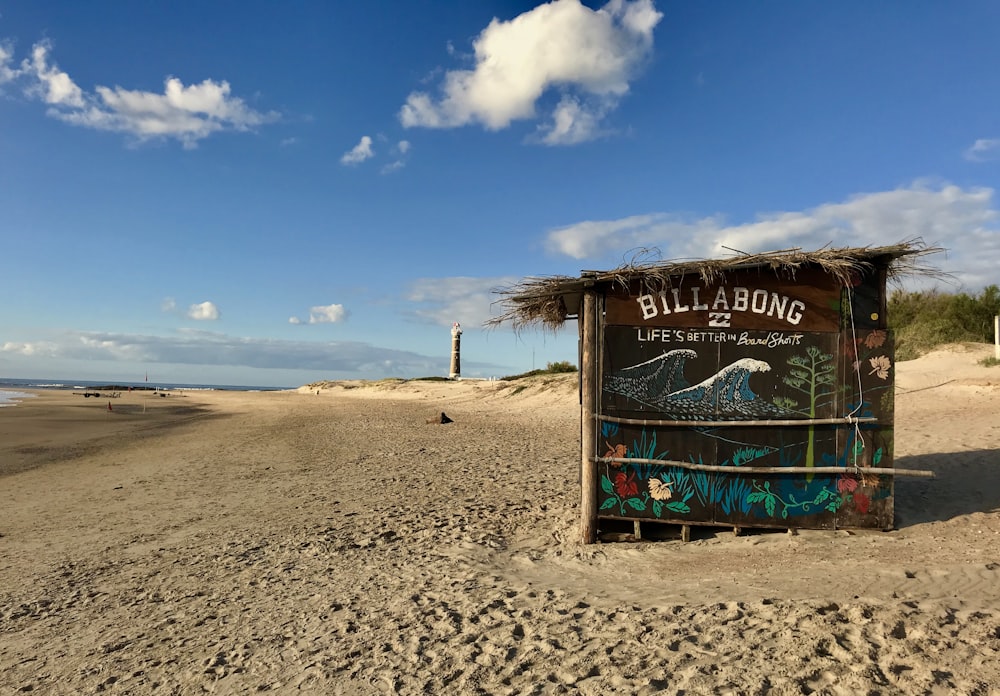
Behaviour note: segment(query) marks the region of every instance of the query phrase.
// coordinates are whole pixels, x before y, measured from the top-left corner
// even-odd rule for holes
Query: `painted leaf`
[[[873,456],[873,462],[876,467],[878,466],[882,458],[883,454],[883,448],[879,447],[875,452]]]
[[[629,498],[626,502],[629,506],[638,511],[645,511],[647,506],[645,501],[641,499],[637,498]]]
[[[767,495],[764,500],[765,507],[766,513],[770,516],[774,516],[775,511],[776,507],[776,500],[774,495]]]
[[[662,501],[654,500],[652,504],[652,508],[653,514],[657,517],[662,516],[663,506]]]
[[[604,501],[600,507],[600,510],[605,510],[613,508],[616,504],[616,500],[613,498],[609,498]]]
[[[677,501],[671,501],[673,502],[666,503],[665,506],[669,510],[680,513],[686,513],[690,512],[690,507],[684,503]]]
[[[612,483],[607,476],[602,476],[601,481],[601,486],[603,491],[608,494],[614,494],[614,488]]]

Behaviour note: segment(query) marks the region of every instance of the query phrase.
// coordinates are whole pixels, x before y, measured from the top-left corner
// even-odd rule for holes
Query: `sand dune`
[[[1000,686],[1000,371],[976,364],[988,349],[954,347],[897,366],[896,465],[937,471],[938,479],[900,479],[896,489],[897,529],[891,532],[766,532],[737,537],[724,530],[700,530],[692,542],[577,544],[579,419],[575,375],[538,379],[529,386],[499,382],[334,383],[281,393],[194,392],[157,399],[145,394],[125,394],[108,413],[106,404],[47,392],[0,414],[0,691],[49,694],[442,693],[993,694]],[[443,410],[455,421],[444,426],[425,423]]]

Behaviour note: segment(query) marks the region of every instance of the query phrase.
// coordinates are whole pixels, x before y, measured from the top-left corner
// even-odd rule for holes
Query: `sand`
[[[186,392],[160,397],[138,392],[100,401],[50,391],[0,412],[0,693],[75,694],[294,694],[609,694],[998,694],[1000,678],[1000,370],[976,364],[993,349],[954,347],[897,366],[896,465],[937,471],[938,479],[899,479],[896,489],[897,528],[890,532],[759,532],[737,537],[727,530],[698,530],[688,544],[673,536],[656,542],[578,544],[578,405],[575,375],[537,380],[527,388],[492,382],[336,383],[323,388],[271,393]],[[426,424],[444,410],[454,423]]]

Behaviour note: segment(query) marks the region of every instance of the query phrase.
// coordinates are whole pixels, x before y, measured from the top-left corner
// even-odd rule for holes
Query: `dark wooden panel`
[[[868,468],[891,468],[893,464],[894,380],[894,345],[891,334],[883,330],[867,330],[844,334],[843,360],[845,375],[845,412],[862,417],[875,417],[878,423],[858,425],[845,431],[838,456],[828,461],[828,465],[845,466],[845,472],[838,481],[844,501],[838,515],[838,526],[889,529],[893,527],[894,507],[894,476],[865,473]]]
[[[605,339],[601,407],[604,413],[623,416],[679,420],[731,420],[736,421],[835,417],[841,415],[839,406],[838,335],[823,333],[797,334],[745,331],[735,338],[731,332],[721,330],[692,332],[677,329],[664,341],[648,341],[644,328],[611,326],[605,329]]]
[[[885,329],[887,325],[886,309],[885,270],[878,268],[872,268],[857,272],[853,277],[851,286],[844,289],[852,302],[844,313],[844,326],[846,330],[850,330],[852,322],[855,329],[860,330]]]
[[[803,315],[814,310],[816,330],[787,326],[787,310],[780,329],[751,323],[744,327],[711,328],[691,322],[705,296],[691,292],[692,306],[686,311],[660,315],[661,322],[643,320],[635,297],[606,297],[607,319],[603,334],[599,413],[646,420],[726,422],[720,426],[603,424],[599,449],[608,456],[668,460],[728,467],[724,472],[708,472],[670,464],[601,464],[599,516],[740,527],[836,528],[892,528],[894,477],[865,473],[866,469],[892,466],[894,353],[891,337],[884,329],[884,276],[878,269],[858,275],[850,288],[837,288],[825,275],[809,289],[781,281],[766,286],[767,276],[728,278],[723,291],[745,286],[752,299],[752,280],[760,281],[758,289],[805,297]],[[839,467],[844,473],[743,473],[740,467]],[[838,419],[848,416],[877,420],[864,423],[780,425],[746,425],[753,421]],[[758,312],[745,312],[754,321],[767,316],[762,299]],[[685,314],[684,324],[669,324]]]
[[[828,528],[841,526],[837,513],[847,504],[855,504],[854,492],[844,485],[842,476],[827,474],[783,474],[740,473],[741,467],[807,467],[809,453],[814,453],[816,465],[838,459],[842,426],[761,428],[755,427],[657,428],[603,424],[605,456],[674,460],[695,464],[714,464],[732,468],[724,472],[699,471],[666,464],[603,464],[599,497],[600,516],[610,518],[633,518],[745,527]],[[852,521],[851,526],[877,526],[875,518]]]
[[[698,276],[674,278],[672,286],[654,293],[636,285],[623,292],[609,291],[606,300],[606,324],[613,325],[689,328],[712,328],[790,331],[838,331],[840,327],[841,286],[833,277],[814,269],[799,271],[795,278],[776,276],[772,273],[746,271],[728,274],[719,282],[705,285]]]
[[[701,478],[692,475],[706,472],[692,472],[681,467],[657,464],[601,464],[601,489],[598,493],[599,514],[604,517],[644,518],[664,520],[713,521],[714,506],[705,496]],[[644,427],[603,423],[602,428],[602,455],[610,457],[673,460],[694,463],[714,463],[717,459],[715,438],[701,436],[697,431],[689,429]]]
[[[740,506],[727,511],[720,506],[716,513],[716,520],[735,526],[765,526],[774,527],[833,528],[836,523],[836,511],[840,505],[835,475],[803,473],[789,474],[738,474],[740,467],[807,467],[820,466],[827,456],[837,451],[839,433],[844,427],[826,425],[764,428],[730,427],[718,430],[720,460],[733,465],[733,474],[727,474],[725,485],[730,488],[729,498],[740,502]]]

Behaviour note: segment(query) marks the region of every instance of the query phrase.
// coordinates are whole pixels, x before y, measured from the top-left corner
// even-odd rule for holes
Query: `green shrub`
[[[568,361],[548,362],[546,369],[536,369],[520,374],[502,377],[501,380],[506,381],[510,381],[533,376],[551,374],[560,374],[577,372],[578,368],[575,364]]]
[[[935,290],[916,292],[896,291],[889,297],[888,314],[889,325],[895,334],[897,359],[902,360],[914,359],[942,344],[968,342],[993,343],[994,316],[1000,314],[1000,288],[994,284],[983,290],[977,297],[965,293],[949,294]]]

